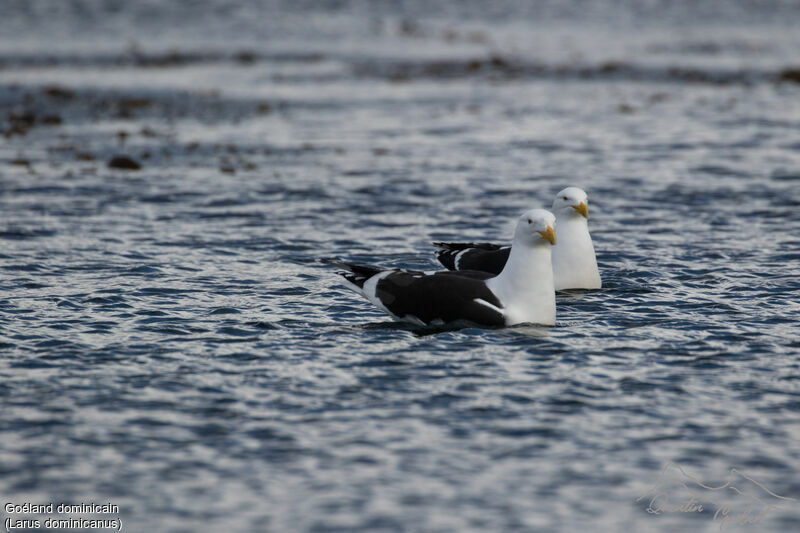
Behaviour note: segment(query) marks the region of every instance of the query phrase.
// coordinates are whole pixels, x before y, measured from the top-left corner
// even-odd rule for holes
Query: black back
[[[428,324],[438,319],[446,323],[462,320],[489,326],[501,326],[505,323],[503,314],[474,301],[479,298],[501,309],[501,303],[485,284],[485,280],[494,276],[483,272],[449,272],[445,271],[427,275],[416,272],[396,271],[378,282],[376,289],[376,295],[390,312],[401,318],[411,315]]]
[[[510,254],[510,247],[503,247],[499,245],[488,243],[433,243],[441,249],[436,254],[438,260],[449,270],[473,270],[485,272],[497,275],[503,270]],[[456,256],[463,251],[460,257],[456,267]]]

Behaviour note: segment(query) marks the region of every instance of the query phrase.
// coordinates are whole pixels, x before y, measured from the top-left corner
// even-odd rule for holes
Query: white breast
[[[557,242],[552,251],[552,262],[554,277],[555,290],[572,289],[600,289],[602,284],[597,264],[593,245],[586,220],[581,217],[568,216],[557,219]]]

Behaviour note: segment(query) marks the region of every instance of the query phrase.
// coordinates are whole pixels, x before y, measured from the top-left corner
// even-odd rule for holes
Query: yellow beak
[[[574,209],[585,218],[589,219],[588,218],[588,207],[585,202],[581,202],[578,206],[572,206],[573,210]]]
[[[551,226],[547,226],[546,231],[540,231],[538,232],[543,238],[551,243],[551,245],[556,245],[556,234],[554,230]]]

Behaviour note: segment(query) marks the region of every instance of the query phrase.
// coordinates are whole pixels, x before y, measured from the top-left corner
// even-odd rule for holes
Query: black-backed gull
[[[552,210],[557,215],[558,243],[552,250],[552,263],[554,274],[554,285],[556,290],[571,289],[599,289],[602,285],[592,241],[588,228],[588,196],[582,189],[575,187],[567,187],[558,193],[554,200]],[[455,243],[437,242],[433,244],[439,249],[436,253],[437,259],[447,268],[454,271],[467,270],[474,270],[497,274],[502,271],[513,247],[487,243]]]
[[[556,243],[555,216],[544,209],[532,209],[519,218],[514,235],[513,246],[503,269],[498,275],[481,272],[459,271],[444,271],[432,273],[393,269],[382,269],[339,262],[327,261],[346,270],[342,275],[347,286],[362,295],[377,307],[397,319],[420,325],[439,326],[453,322],[464,321],[487,326],[508,326],[521,323],[554,325],[556,313],[551,256],[552,245]]]

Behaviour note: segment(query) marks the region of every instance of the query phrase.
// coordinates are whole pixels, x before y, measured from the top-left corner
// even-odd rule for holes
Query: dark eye
[[[563,200],[568,200],[568,198],[569,197],[565,196],[564,195]]]
[[[530,224],[533,222],[531,221],[533,220],[529,219],[527,220],[528,224]]]

